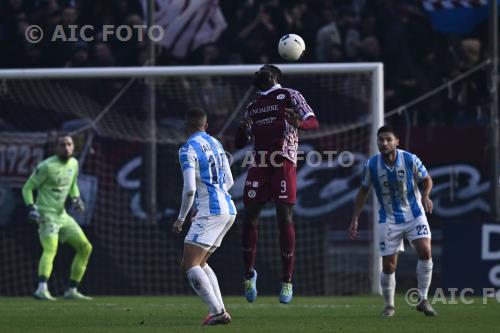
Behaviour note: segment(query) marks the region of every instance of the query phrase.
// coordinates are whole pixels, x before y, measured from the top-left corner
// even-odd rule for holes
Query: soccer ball
[[[302,55],[305,50],[305,44],[302,38],[295,34],[287,34],[282,37],[279,41],[278,48],[279,53],[282,58],[288,61],[297,61]]]

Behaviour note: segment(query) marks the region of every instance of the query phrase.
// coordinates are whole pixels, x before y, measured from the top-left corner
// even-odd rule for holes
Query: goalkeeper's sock
[[[195,266],[187,270],[186,274],[191,285],[196,294],[208,305],[209,311],[212,315],[217,314],[222,312],[223,308],[219,303],[215,294],[212,286],[208,277],[204,271],[200,266]]]
[[[242,231],[242,241],[243,257],[245,268],[245,278],[247,279],[253,277],[253,269],[255,262],[256,249],[256,245],[258,237],[258,231],[257,226],[250,223],[244,223]]]
[[[431,283],[433,266],[432,258],[428,260],[418,260],[416,271],[417,275],[418,288],[421,299],[427,299],[428,291]]]
[[[43,276],[39,276],[38,281],[39,281],[37,290],[40,291],[46,291],[48,290],[47,279],[48,281],[47,277]]]
[[[68,289],[73,289],[71,288],[77,289],[79,285],[79,282],[75,280],[71,279],[70,279],[68,283]]]
[[[295,234],[294,227],[292,223],[281,223],[279,226],[279,231],[280,233],[279,238],[281,254],[282,268],[282,274],[283,276],[282,281],[286,283],[290,283],[292,278],[294,263],[295,238]]]
[[[223,302],[220,290],[217,277],[215,273],[208,264],[207,262],[204,267],[202,267],[203,270],[207,276],[212,286],[215,295],[220,305],[224,308],[225,308],[225,306]]]
[[[48,289],[48,287],[47,282],[39,282],[37,290],[40,291],[47,291]]]
[[[384,300],[385,306],[388,307],[394,307],[394,298],[396,281],[395,278],[395,273],[389,274],[382,272],[381,271],[380,276],[380,283]]]

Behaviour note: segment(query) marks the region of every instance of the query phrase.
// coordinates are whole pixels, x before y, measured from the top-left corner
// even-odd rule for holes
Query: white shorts
[[[399,224],[389,223],[385,223],[379,224],[379,250],[381,256],[389,256],[404,251],[404,244],[403,239],[406,238],[410,243],[414,240],[421,238],[431,238],[431,231],[427,219],[425,215],[422,215],[411,221]]]
[[[200,247],[211,252],[215,251],[221,244],[221,242],[227,232],[234,223],[236,215],[210,215],[212,216],[196,217],[192,222],[190,228],[185,238],[185,243],[189,243]]]

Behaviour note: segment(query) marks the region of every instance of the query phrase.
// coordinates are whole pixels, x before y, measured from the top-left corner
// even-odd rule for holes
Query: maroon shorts
[[[281,158],[282,166],[252,166],[248,171],[244,189],[243,198],[244,204],[261,203],[272,201],[279,203],[285,203],[294,204],[296,201],[296,167],[293,162],[285,158]]]

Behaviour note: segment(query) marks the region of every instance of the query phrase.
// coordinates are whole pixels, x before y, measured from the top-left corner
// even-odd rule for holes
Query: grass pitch
[[[483,298],[467,298],[474,304],[445,304],[439,302],[433,306],[438,312],[438,317],[426,317],[405,303],[403,296],[398,296],[396,302],[396,316],[391,318],[383,318],[379,315],[382,308],[382,298],[370,296],[366,297],[295,297],[290,305],[279,304],[277,297],[267,297],[259,296],[256,302],[250,304],[242,297],[225,297],[226,306],[233,319],[231,324],[208,327],[199,325],[207,313],[205,305],[195,296],[185,297],[98,297],[88,302],[59,300],[55,302],[43,302],[28,298],[0,298],[0,332],[10,333],[21,332],[69,332],[73,333],[88,332],[114,332],[119,333],[134,332],[250,332],[254,333],[273,332],[411,332],[454,332],[500,332],[500,305],[495,298],[487,299],[487,304],[483,304]]]

